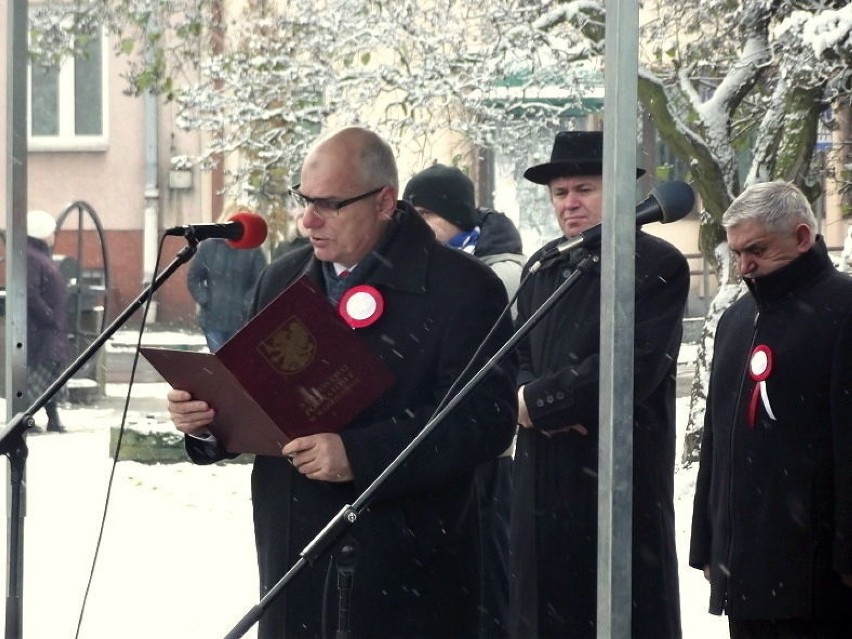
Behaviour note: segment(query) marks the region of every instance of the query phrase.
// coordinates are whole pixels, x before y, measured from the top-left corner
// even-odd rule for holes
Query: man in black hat
[[[519,345],[519,432],[516,452],[511,537],[513,637],[596,637],[598,414],[599,390],[600,274],[597,266],[587,262],[582,276]],[[632,637],[662,639],[681,636],[674,525],[673,482],[675,447],[675,372],[689,282],[688,266],[683,256],[670,244],[639,231],[636,235],[633,535]],[[555,245],[602,222],[602,134],[598,132],[562,132],[556,135],[550,162],[528,168],[524,178],[546,186],[563,236],[551,241],[531,257],[525,270]],[[518,296],[518,323],[524,322],[595,248],[573,250],[566,260],[557,261],[533,274]]]

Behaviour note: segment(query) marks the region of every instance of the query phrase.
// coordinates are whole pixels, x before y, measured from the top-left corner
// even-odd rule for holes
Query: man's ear
[[[380,212],[380,215],[389,219],[392,217],[397,205],[397,192],[395,188],[391,186],[385,186],[379,194],[376,201]]]
[[[804,253],[811,249],[815,241],[815,233],[807,224],[798,224],[795,230],[795,234],[797,243],[797,251],[800,253]]]

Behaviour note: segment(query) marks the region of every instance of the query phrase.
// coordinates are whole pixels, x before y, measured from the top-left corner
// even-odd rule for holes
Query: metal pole
[[[638,0],[617,0],[607,4],[605,70],[602,264],[601,289],[600,423],[598,525],[597,635],[599,639],[629,639],[631,635],[633,434],[633,393],[624,390],[633,388],[633,357],[635,273],[635,186],[638,86]]]
[[[6,340],[5,365],[5,389],[7,421],[23,407],[25,402],[26,352],[26,222],[27,200],[27,138],[28,0],[11,0],[7,3],[6,152],[5,162],[6,262],[5,336]],[[26,484],[25,473],[26,444],[24,439],[20,447],[11,455],[7,475],[7,518],[9,522],[5,638],[18,639],[22,636],[24,516],[26,509],[25,488]]]
[[[152,90],[146,90],[143,96],[145,148],[145,177],[143,219],[143,286],[147,286],[153,279],[158,249],[160,208],[160,198],[158,173],[159,163],[159,117],[157,96]],[[159,34],[158,17],[153,13],[149,20],[147,29],[150,34]],[[146,54],[146,61],[151,61],[151,53],[149,49]],[[156,310],[156,306],[152,304],[152,308]]]

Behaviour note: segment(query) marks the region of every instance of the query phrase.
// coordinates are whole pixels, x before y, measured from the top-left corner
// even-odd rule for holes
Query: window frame
[[[76,57],[69,56],[62,60],[59,70],[57,91],[58,97],[58,111],[59,131],[58,135],[33,135],[33,111],[32,62],[28,65],[27,76],[27,128],[28,150],[39,152],[62,151],[103,151],[109,148],[109,81],[108,37],[103,28],[100,32],[101,50],[101,67],[100,71],[102,122],[102,132],[98,135],[79,135],[75,133],[76,99]]]

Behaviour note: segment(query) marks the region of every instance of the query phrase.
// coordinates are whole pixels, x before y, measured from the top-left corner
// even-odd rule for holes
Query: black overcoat
[[[698,569],[711,565],[710,613],[726,613],[733,619],[845,618],[852,637],[852,589],[843,586],[837,573],[852,574],[852,279],[835,271],[821,239],[811,250],[784,267],[756,280],[747,280],[751,293],[738,300],[722,316],[717,331],[694,503],[689,564]],[[751,354],[757,346],[768,347],[772,361],[765,383],[765,398],[747,369]],[[748,416],[753,409],[755,418],[752,426]]]
[[[514,637],[596,637],[597,498],[600,306],[600,274],[597,267],[586,273],[541,321],[521,345],[519,384],[525,385],[524,397],[535,429],[520,429],[515,460],[516,468],[512,531],[512,624]],[[673,246],[641,231],[636,235],[633,539],[633,637],[662,639],[680,636],[680,624],[673,498],[676,365],[689,282],[687,261]],[[518,303],[518,325],[525,321],[571,272],[576,256],[570,260],[536,272],[522,289]],[[586,427],[588,436],[575,432],[547,433],[576,423]],[[558,242],[553,241],[530,258],[529,265]]]
[[[67,314],[67,284],[52,258],[47,243],[40,239],[27,237],[27,365],[31,368],[60,365],[64,366],[70,358],[71,352],[66,326]]]
[[[389,366],[397,379],[391,390],[341,432],[356,481],[340,484],[308,480],[293,470],[284,458],[256,457],[251,478],[257,551],[262,595],[275,585],[311,539],[347,503],[351,504],[423,427],[448,389],[460,374],[508,301],[502,285],[489,269],[465,253],[438,245],[431,230],[413,210],[402,204],[383,246],[378,265],[365,281],[383,295],[385,310],[379,321],[358,333]],[[477,595],[477,521],[472,500],[472,475],[477,464],[494,459],[510,444],[516,423],[515,362],[510,357],[460,404],[386,484],[349,532],[358,548],[351,612],[352,638],[395,637],[465,637],[475,635]],[[337,619],[336,571],[325,556],[300,573],[287,591],[277,598],[260,622],[259,638],[321,637],[326,620],[325,636],[333,638]],[[268,302],[304,272],[323,289],[322,267],[307,246],[283,255],[268,267],[258,283],[256,309]],[[511,321],[504,320],[486,353],[491,354],[511,333]]]

